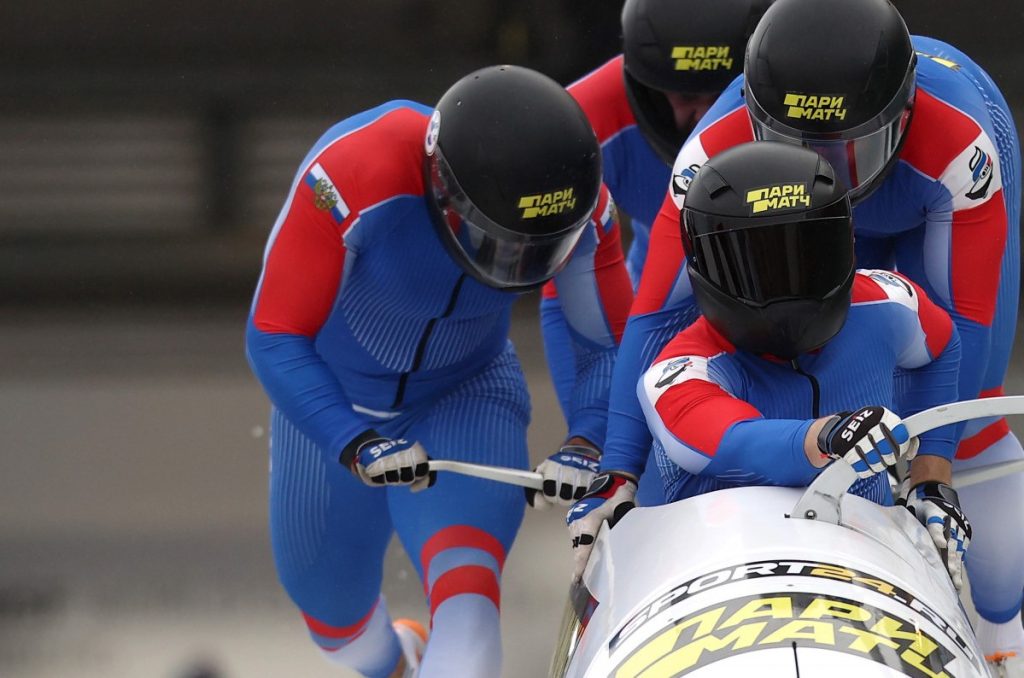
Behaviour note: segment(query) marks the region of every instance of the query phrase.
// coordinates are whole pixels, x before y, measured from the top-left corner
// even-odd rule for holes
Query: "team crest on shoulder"
[[[992,157],[976,145],[973,154],[969,162],[973,183],[969,190],[964,195],[971,200],[977,200],[985,197],[992,181],[993,175],[993,164]]]
[[[314,195],[314,206],[318,209],[324,211],[329,211],[338,204],[338,195],[334,187],[326,177],[322,177],[316,181],[313,187]]]
[[[898,288],[906,293],[910,297],[914,296],[913,288],[904,280],[898,276],[888,271],[880,270],[872,270],[870,271],[865,271],[871,279],[884,286]]]
[[[306,174],[304,180],[306,184],[313,191],[313,203],[316,208],[330,214],[336,222],[341,223],[348,217],[350,211],[348,206],[333,182],[325,170],[319,163],[315,163]]]
[[[655,388],[661,388],[672,383],[693,364],[690,356],[684,356],[670,361],[664,366],[658,380],[655,384]]]
[[[696,164],[692,164],[673,176],[672,181],[672,189],[673,195],[677,197],[681,196],[685,196],[694,177],[700,166]]]

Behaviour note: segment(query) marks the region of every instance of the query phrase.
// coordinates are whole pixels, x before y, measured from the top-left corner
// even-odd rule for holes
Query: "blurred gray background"
[[[334,121],[391,98],[408,98],[430,104],[461,74],[496,61],[530,65],[566,84],[618,52],[620,1],[379,0],[361,3],[275,1],[143,3],[111,1],[7,3],[0,15],[0,572],[0,677],[91,676],[223,677],[343,675],[321,661],[274,577],[266,528],[266,400],[246,366],[241,343],[247,304],[258,274],[263,242],[299,161],[319,134]],[[505,570],[503,606],[507,677],[544,674],[553,644],[571,562],[560,510],[529,514]],[[1009,2],[898,2],[912,31],[949,40],[986,66],[1024,121],[1024,9]],[[513,330],[533,393],[532,456],[541,459],[560,439],[564,429],[543,368],[533,297],[520,301]],[[418,582],[399,548],[393,548],[387,563],[387,592],[393,612],[427,620]],[[1019,351],[1008,392],[1024,393]]]

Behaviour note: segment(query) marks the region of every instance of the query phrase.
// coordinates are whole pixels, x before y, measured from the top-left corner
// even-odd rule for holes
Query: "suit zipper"
[[[812,391],[812,415],[815,420],[820,417],[820,387],[816,378],[812,375],[804,371],[799,365],[796,358],[791,360],[791,364],[794,370],[808,379],[810,383]]]
[[[466,276],[462,273],[455,284],[446,307],[441,316],[429,320],[418,343],[410,370],[403,372],[400,377],[395,399],[391,409],[397,410],[403,403],[407,382],[410,374],[419,370],[429,339],[437,320],[449,317],[454,311],[459,293]]]

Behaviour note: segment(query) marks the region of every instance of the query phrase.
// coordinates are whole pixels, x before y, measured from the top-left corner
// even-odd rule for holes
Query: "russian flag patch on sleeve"
[[[306,174],[305,182],[313,190],[315,207],[323,211],[329,211],[334,219],[340,224],[349,215],[350,210],[329,176],[319,163],[315,163]]]

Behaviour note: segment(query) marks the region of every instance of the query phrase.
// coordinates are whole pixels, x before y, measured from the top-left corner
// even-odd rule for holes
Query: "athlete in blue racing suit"
[[[1020,145],[1007,102],[987,74],[966,55],[941,41],[908,34],[895,9],[885,0],[847,0],[823,14],[813,0],[779,0],[767,11],[777,19],[761,22],[754,36],[776,37],[762,44],[792,53],[787,72],[774,73],[780,83],[799,74],[801,65],[808,65],[805,77],[819,80],[809,88],[799,83],[778,90],[773,117],[755,112],[749,84],[742,77],[728,87],[679,152],[662,210],[652,227],[651,248],[617,360],[613,382],[604,467],[642,471],[652,440],[634,389],[637,379],[669,340],[697,316],[679,235],[678,216],[694,173],[709,158],[730,147],[761,137],[801,143],[794,126],[806,118],[808,130],[832,114],[837,136],[852,103],[805,96],[863,91],[878,73],[890,73],[906,99],[900,102],[893,87],[871,113],[881,119],[881,108],[892,102],[885,126],[859,140],[842,138],[844,146],[822,144],[812,136],[803,141],[827,153],[844,178],[862,187],[854,208],[858,266],[900,270],[953,318],[963,343],[959,399],[1001,395],[1015,332],[1020,283]],[[968,566],[972,599],[981,616],[977,635],[987,655],[1024,654],[1024,636],[1019,619],[1024,587],[1024,483],[1024,474],[1016,474],[964,489],[960,498],[977,527]],[[957,470],[1024,458],[1024,451],[1003,418],[973,421],[964,428],[954,463]],[[888,37],[909,41],[909,47],[881,51],[878,35],[867,35],[878,22],[852,12],[877,11],[893,21]],[[900,52],[907,63],[882,69],[872,64],[873,57]],[[861,85],[851,82],[846,64],[866,63]],[[782,106],[791,91],[794,110]],[[670,475],[679,472],[671,464],[660,470]],[[850,57],[860,47],[871,54]],[[755,86],[771,81],[759,74]],[[781,62],[764,57],[757,64]]]
[[[419,676],[492,676],[500,672],[499,585],[502,568],[523,516],[524,494],[516,488],[449,474],[435,480],[427,471],[428,457],[524,468],[527,464],[526,431],[531,409],[524,378],[508,335],[511,307],[521,292],[555,277],[572,334],[577,372],[567,438],[577,444],[545,462],[552,487],[546,501],[569,502],[586,488],[604,437],[608,387],[616,343],[632,298],[612,205],[600,179],[599,147],[584,114],[562,87],[538,73],[515,67],[495,67],[476,72],[452,86],[434,110],[409,101],[394,101],[344,120],[327,131],[304,159],[270,238],[248,325],[247,347],[251,365],[272,400],[270,518],[274,556],[281,582],[302,613],[315,642],[329,658],[369,676],[387,676],[400,664],[407,635],[394,632],[381,591],[383,556],[394,529],[422,580],[430,611],[432,631]],[[404,651],[406,665],[416,665],[416,652]]]
[[[922,494],[910,503],[942,551],[954,584],[962,585],[962,559],[972,533],[950,484],[955,427],[949,425],[923,434],[912,444],[896,410],[895,369],[904,368],[908,387],[904,407],[911,413],[956,400],[960,342],[951,319],[906,278],[886,271],[855,271],[850,195],[827,162],[812,150],[775,141],[742,144],[709,160],[695,176],[681,219],[690,280],[703,315],[666,345],[635,388],[647,422],[659,444],[659,465],[678,468],[666,490],[672,500],[729,487],[759,484],[806,486],[830,460],[844,458],[862,478],[849,491],[883,504],[892,503],[887,474],[879,473],[903,456],[911,460],[911,478]],[[602,473],[568,515],[579,573],[602,520],[616,521],[630,506],[637,476],[628,469],[617,469],[602,462]]]
[[[635,288],[647,257],[650,227],[660,208],[678,149],[721,92],[742,70],[742,57],[746,41],[769,4],[769,0],[720,0],[711,4],[692,0],[626,0],[622,12],[623,53],[567,87],[580,104],[594,128],[602,148],[604,180],[619,210],[629,214],[632,237],[626,262]],[[552,282],[543,288],[541,315],[545,328],[545,350],[563,412],[569,413],[575,372],[557,292]],[[637,499],[644,506],[664,502],[662,482],[653,463],[641,478]]]

